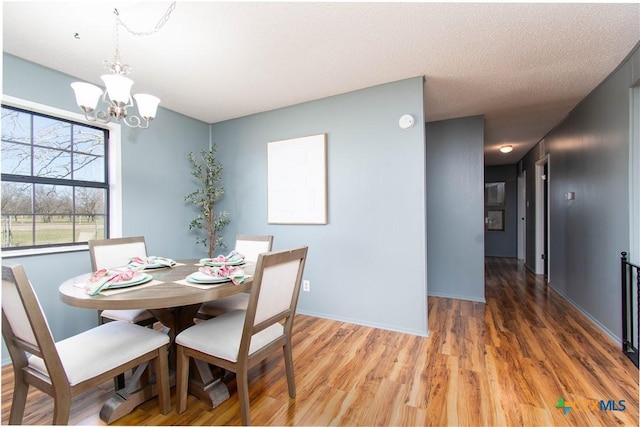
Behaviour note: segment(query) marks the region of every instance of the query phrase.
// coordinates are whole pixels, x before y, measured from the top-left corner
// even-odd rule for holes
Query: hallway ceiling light
[[[512,145],[504,145],[500,147],[500,152],[505,153],[510,153],[513,149]]]
[[[115,20],[114,33],[115,55],[113,61],[103,61],[110,74],[100,76],[107,88],[104,92],[100,87],[84,82],[75,82],[70,85],[75,93],[77,105],[83,110],[86,120],[107,123],[113,120],[122,121],[128,126],[134,128],[148,128],[151,121],[156,115],[160,99],[150,94],[136,94],[131,97],[131,88],[134,82],[126,76],[132,68],[120,62],[119,41],[119,26],[123,27],[130,33],[136,36],[149,36],[160,30],[168,20],[175,7],[175,0],[152,30],[147,32],[134,32],[121,20],[118,10],[114,9]],[[107,105],[106,110],[96,111],[100,96]],[[134,106],[134,99],[136,103],[139,115],[129,115],[128,108]]]

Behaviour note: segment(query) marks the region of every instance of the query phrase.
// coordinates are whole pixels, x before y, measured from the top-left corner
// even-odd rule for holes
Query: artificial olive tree
[[[189,153],[188,158],[192,167],[191,175],[198,181],[199,187],[191,193],[185,196],[185,201],[193,203],[200,211],[197,217],[190,222],[189,230],[197,230],[196,243],[201,244],[208,248],[208,256],[212,257],[215,250],[219,247],[226,248],[223,238],[218,234],[222,228],[229,223],[228,213],[224,211],[216,213],[216,205],[224,194],[224,189],[220,184],[223,167],[216,157],[216,147],[214,143],[209,150],[200,150],[200,160],[193,153]]]

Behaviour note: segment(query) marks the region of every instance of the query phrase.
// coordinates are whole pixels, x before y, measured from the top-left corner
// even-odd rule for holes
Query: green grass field
[[[2,221],[2,248],[10,248],[37,245],[64,244],[64,243],[85,242],[92,239],[98,239],[105,238],[104,217],[97,217],[94,222],[86,217],[76,216],[75,233],[73,223],[68,216],[61,218],[55,218],[50,222],[43,222],[40,217],[36,220],[35,229],[35,242],[32,218],[27,216],[18,218],[12,217],[10,222],[4,215]]]

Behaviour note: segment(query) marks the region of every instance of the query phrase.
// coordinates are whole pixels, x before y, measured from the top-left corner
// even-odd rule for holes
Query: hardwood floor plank
[[[447,421],[447,411],[452,412],[452,418],[456,410],[455,406],[451,408],[448,407],[448,401],[449,395],[457,397],[454,392],[457,385],[457,360],[453,357],[445,355],[436,354],[430,357],[431,362],[424,366],[424,372],[421,378],[422,382],[413,385],[420,387],[421,391],[420,395],[419,408],[426,408],[429,414],[437,414],[437,419],[441,419],[439,423]]]
[[[458,421],[457,425],[463,425],[468,426],[473,425],[483,418],[482,415],[483,397],[480,393],[481,389],[480,384],[480,380],[477,372],[465,369],[459,369],[458,384],[464,384],[458,387],[458,405],[456,409]]]
[[[307,316],[298,315],[294,326],[293,345],[297,398],[289,399],[283,359],[276,355],[250,370],[250,392],[252,423],[262,425],[283,425],[488,426],[565,426],[638,425],[638,370],[622,353],[619,347],[573,306],[515,260],[487,258],[486,263],[486,303],[429,297],[429,338],[421,337]],[[113,425],[240,425],[240,420],[235,381],[232,376],[228,381],[232,397],[213,410],[193,396],[188,397],[188,410],[184,413],[160,414],[156,400],[146,402]],[[86,425],[103,425],[97,414],[101,405],[112,393],[111,381],[73,401],[70,423]],[[29,392],[24,424],[47,425],[51,423],[52,399],[33,389]],[[2,368],[2,423],[8,423],[14,378],[9,365]],[[614,411],[609,401],[623,403],[626,409]],[[561,397],[570,410],[556,407]],[[600,400],[609,407],[601,411]]]
[[[302,409],[288,414],[287,422],[292,421],[294,425],[308,425],[313,423],[323,425],[332,425],[335,419],[340,419],[340,415],[343,410],[349,407],[349,394],[341,390],[326,386],[322,386],[317,388],[305,398],[315,403],[312,406],[300,405],[296,402],[296,410],[299,405]],[[278,424],[284,417],[280,414],[275,413],[269,421],[269,425]]]
[[[396,411],[396,408],[400,408],[404,406],[408,394],[407,385],[394,382],[383,378],[379,382],[375,393],[373,397],[373,401],[378,402],[387,402],[386,406],[378,405],[370,407],[369,410],[372,411],[373,425],[382,426],[392,425],[398,423],[398,419],[402,417],[400,412]]]
[[[497,393],[497,382],[496,373],[494,367],[486,363],[487,350],[485,345],[482,364],[485,370],[478,375],[479,380],[477,385],[479,395],[481,400],[480,409],[481,412],[478,424],[486,426],[506,426],[507,424],[500,403],[503,399],[501,393]]]

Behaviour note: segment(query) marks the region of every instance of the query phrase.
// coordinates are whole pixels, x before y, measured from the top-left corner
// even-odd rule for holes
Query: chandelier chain
[[[176,1],[173,1],[164,14],[158,21],[152,30],[144,32],[133,31],[121,18],[118,9],[114,8],[115,23],[113,35],[113,41],[115,49],[114,62],[104,61],[105,67],[109,69],[113,69],[117,74],[121,73],[125,75],[131,71],[131,67],[125,64],[121,64],[121,60],[119,48],[119,27],[122,26],[126,31],[135,36],[144,37],[152,35],[159,31],[166,23],[169,19],[176,6]]]
[[[117,25],[121,25],[125,29],[131,34],[137,36],[142,37],[149,36],[159,31],[166,23],[169,19],[176,6],[176,0],[170,4],[170,5],[162,17],[158,21],[152,30],[143,32],[137,31],[132,30],[120,17],[120,15],[117,9],[114,9],[114,13],[116,18]]]

